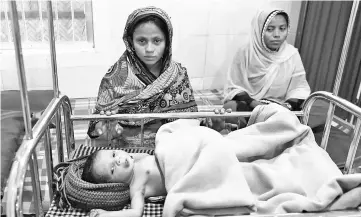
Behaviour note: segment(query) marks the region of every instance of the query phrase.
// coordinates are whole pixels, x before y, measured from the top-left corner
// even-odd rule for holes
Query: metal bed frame
[[[86,120],[139,120],[142,122],[141,129],[141,141],[143,144],[144,119],[151,118],[155,119],[176,118],[198,118],[203,117],[207,118],[216,117],[249,117],[252,112],[234,112],[220,116],[211,112],[157,114],[119,114],[110,116],[100,115],[72,115],[72,110],[69,98],[65,95],[60,95],[58,84],[53,19],[52,4],[51,0],[47,0],[47,8],[49,32],[49,39],[51,55],[51,66],[53,79],[54,97],[35,126],[31,127],[30,111],[27,92],[27,88],[22,51],[19,26],[16,5],[16,1],[9,1],[11,12],[14,41],[14,45],[22,104],[25,127],[25,134],[24,139],[13,161],[10,174],[7,185],[6,215],[10,217],[17,216],[23,216],[22,203],[23,187],[26,171],[29,164],[34,192],[35,212],[36,216],[44,216],[44,211],[42,205],[42,199],[36,153],[35,149],[39,143],[40,139],[44,137],[45,145],[45,156],[50,199],[52,200],[54,195],[52,190],[53,164],[51,145],[50,130],[49,125],[54,117],[56,124],[56,136],[58,156],[59,163],[64,161],[64,154],[62,132],[62,125],[64,125],[66,146],[68,156],[74,148],[75,141],[74,138],[73,121]],[[353,131],[353,137],[348,154],[343,173],[348,174],[353,172],[352,168],[354,159],[361,135],[361,108],[350,102],[337,96],[338,91],[347,54],[348,47],[351,36],[353,25],[356,16],[359,0],[354,0],[340,61],[333,93],[323,91],[319,91],[311,94],[306,100],[303,109],[295,114],[300,117],[303,124],[307,124],[311,108],[315,101],[320,99],[328,101],[330,103],[321,144],[322,148],[326,149],[332,122],[334,115],[335,107],[337,106],[352,114],[356,119],[356,124],[350,123],[349,125]],[[361,216],[360,210],[346,210],[340,211],[318,213],[263,215],[257,216]]]

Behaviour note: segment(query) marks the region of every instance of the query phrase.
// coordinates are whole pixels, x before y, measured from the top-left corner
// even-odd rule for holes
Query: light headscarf
[[[285,11],[276,9],[265,9],[267,10],[258,11],[252,21],[252,25],[250,41],[241,49],[237,53],[228,73],[227,82],[224,93],[225,97],[224,101],[229,101],[236,95],[241,92],[247,92],[253,99],[262,99],[267,93],[278,74],[279,70],[283,70],[279,66],[290,59],[294,55],[299,53],[296,48],[284,41],[278,50],[279,51],[272,51],[265,45],[264,36],[269,24],[274,17],[279,14],[286,15],[286,20],[288,24],[288,30],[290,27],[289,17]],[[290,71],[289,76],[293,76]]]

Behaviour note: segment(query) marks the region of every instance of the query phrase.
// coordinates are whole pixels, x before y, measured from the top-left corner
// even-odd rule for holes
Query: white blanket
[[[248,127],[233,132],[224,137],[217,132],[205,127],[200,127],[198,120],[179,120],[162,126],[159,130],[156,137],[156,156],[162,172],[168,194],[164,206],[163,216],[191,215],[195,214],[212,215],[224,215],[248,213],[252,212],[269,214],[273,213],[308,212],[341,209],[356,207],[361,204],[361,174],[343,175],[332,161],[327,153],[316,144],[311,129],[300,123],[295,115],[281,106],[273,104],[263,106],[259,106],[253,111]]]

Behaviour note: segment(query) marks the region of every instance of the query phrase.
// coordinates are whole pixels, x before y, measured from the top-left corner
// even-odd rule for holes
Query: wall
[[[237,48],[247,41],[252,17],[258,8],[268,5],[278,6],[286,10],[291,15],[291,30],[288,39],[289,43],[294,43],[297,28],[298,18],[301,1],[282,1],[260,0],[247,1],[241,0],[152,0],[152,5],[163,8],[171,17],[174,29],[173,48],[173,55],[175,60],[180,62],[187,67],[191,80],[194,89],[222,88],[227,68]],[[111,64],[115,62],[124,51],[124,45],[122,39],[123,30],[128,15],[135,9],[142,6],[150,5],[149,0],[135,0],[126,2],[117,0],[93,0],[93,10],[95,49],[88,45],[71,45],[57,44],[58,75],[60,91],[72,98],[91,97],[96,97],[100,80]],[[52,81],[50,62],[49,49],[46,45],[43,49],[27,49],[23,52],[26,71],[28,89],[52,89]],[[1,90],[11,90],[19,88],[15,61],[14,51],[0,51]]]

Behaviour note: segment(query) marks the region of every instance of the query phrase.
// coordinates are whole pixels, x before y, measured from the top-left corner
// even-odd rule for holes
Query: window
[[[93,30],[92,7],[91,1],[87,0],[69,0],[67,1],[52,1],[55,39],[57,43],[64,44],[85,43],[93,45]],[[46,43],[49,39],[47,8],[47,2],[43,0],[21,0],[16,3],[18,12],[20,31],[22,42],[24,48],[33,48]],[[6,49],[13,45],[12,41],[13,39],[11,24],[12,26],[9,6],[10,8],[9,1],[1,1],[0,5],[1,39],[2,49]]]

